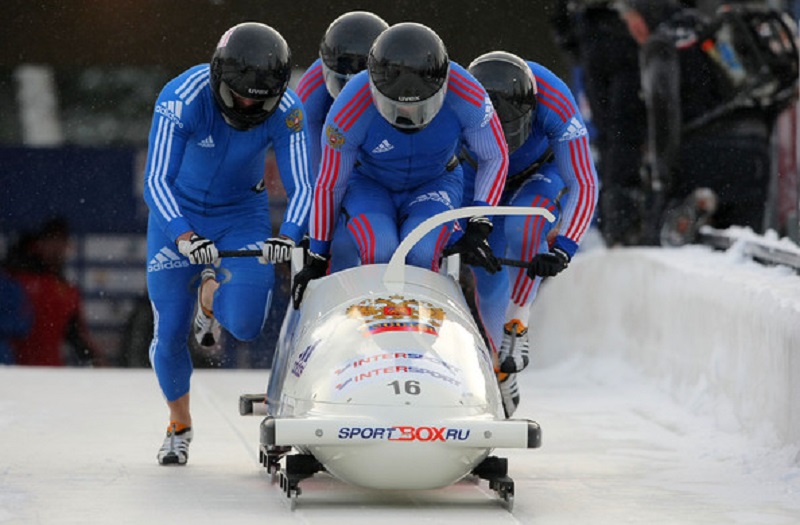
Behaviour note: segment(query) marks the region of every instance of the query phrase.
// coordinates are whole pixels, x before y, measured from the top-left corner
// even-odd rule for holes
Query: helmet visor
[[[508,147],[509,153],[513,152],[523,145],[529,137],[531,133],[532,121],[532,112],[528,112],[512,120],[500,121]]]
[[[421,129],[428,125],[438,113],[442,106],[447,92],[447,82],[432,96],[422,101],[404,102],[394,100],[379,92],[370,79],[370,85],[374,103],[380,114],[395,128],[407,130],[416,130]]]
[[[332,98],[336,99],[344,86],[354,75],[352,74],[345,74],[339,73],[329,68],[323,62],[322,67],[324,80],[328,91]]]

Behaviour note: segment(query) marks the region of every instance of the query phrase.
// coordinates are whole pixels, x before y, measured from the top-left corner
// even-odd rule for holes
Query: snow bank
[[[531,315],[531,342],[538,362],[544,367],[577,352],[590,355],[610,354],[620,356],[659,384],[691,411],[714,419],[722,430],[750,435],[769,447],[797,446],[800,441],[800,278],[786,267],[765,267],[742,258],[734,248],[723,253],[697,246],[672,249],[644,248],[593,250],[576,257],[567,272],[544,284]]]

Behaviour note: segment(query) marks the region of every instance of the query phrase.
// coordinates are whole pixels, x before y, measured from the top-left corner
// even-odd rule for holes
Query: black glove
[[[291,259],[292,250],[295,246],[294,240],[283,237],[273,237],[266,240],[262,249],[262,257],[259,258],[259,262],[276,264],[290,261]]]
[[[570,261],[570,256],[563,250],[557,247],[553,247],[549,253],[539,253],[530,261],[527,271],[527,276],[532,279],[538,276],[545,277],[552,277],[566,269]]]
[[[501,269],[501,265],[492,252],[488,239],[493,227],[492,223],[488,218],[480,216],[476,216],[469,219],[465,233],[462,236],[451,248],[447,250],[447,254],[454,253],[460,253],[463,262],[469,265],[482,267],[492,275]]]
[[[191,264],[214,264],[219,258],[219,253],[213,241],[193,233],[189,240],[180,240],[177,245],[179,252],[188,258]]]
[[[308,251],[306,261],[302,270],[294,276],[294,280],[292,286],[292,300],[294,309],[298,309],[302,301],[305,290],[310,281],[325,276],[327,272],[330,256],[324,256]]]

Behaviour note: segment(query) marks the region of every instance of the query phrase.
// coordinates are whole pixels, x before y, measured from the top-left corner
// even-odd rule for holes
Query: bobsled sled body
[[[388,264],[363,265],[310,281],[299,310],[289,307],[282,327],[269,380],[266,397],[267,416],[261,423],[260,461],[272,474],[280,473],[281,487],[294,502],[300,491],[298,482],[322,470],[350,484],[375,489],[429,489],[447,486],[470,474],[486,479],[510,509],[513,503],[514,483],[507,475],[507,460],[490,455],[495,448],[535,448],[540,446],[540,428],[533,420],[505,419],[492,356],[477,326],[458,282],[458,255],[446,259],[440,273],[404,264],[409,248],[438,224],[487,211],[477,207],[452,210],[427,219],[403,240]],[[542,215],[552,221],[552,214],[540,208],[494,207],[491,212],[500,215]],[[252,414],[254,401],[264,402],[264,394],[246,394],[239,400],[242,415]],[[302,266],[302,253],[296,249],[293,274]]]
[[[454,279],[419,268],[408,268],[408,282],[400,288],[386,286],[382,280],[386,265],[370,265],[343,271],[313,282],[299,311],[290,311],[285,322],[269,388],[268,413],[274,417],[276,445],[295,445],[314,455],[330,473],[352,484],[376,488],[431,488],[449,485],[470,472],[491,450],[493,441],[474,432],[491,427],[487,424],[505,419],[490,354]]]

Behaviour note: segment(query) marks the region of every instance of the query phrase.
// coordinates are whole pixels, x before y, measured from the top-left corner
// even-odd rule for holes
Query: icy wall
[[[637,249],[593,250],[577,257],[566,272],[544,284],[531,315],[531,341],[537,362],[543,367],[579,352],[592,355],[617,355],[634,365],[692,411],[714,419],[721,429],[748,434],[770,447],[800,444],[800,277],[786,267],[765,267],[744,259],[733,248],[727,252],[713,252],[701,246],[672,249]]]

